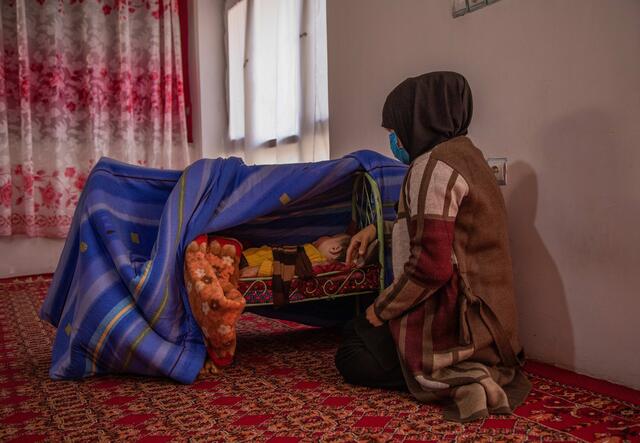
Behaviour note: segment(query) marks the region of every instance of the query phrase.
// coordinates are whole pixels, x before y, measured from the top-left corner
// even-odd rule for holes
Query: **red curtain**
[[[193,142],[192,117],[192,108],[190,92],[189,69],[189,39],[188,16],[188,0],[178,0],[178,6],[180,22],[181,45],[184,94],[185,109],[186,117],[188,142]]]

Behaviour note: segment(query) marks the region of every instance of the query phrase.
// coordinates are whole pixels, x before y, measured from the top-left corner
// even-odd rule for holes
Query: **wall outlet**
[[[499,0],[452,0],[452,15],[454,18],[459,17],[467,13],[472,12],[483,7],[494,3]]]
[[[507,184],[507,158],[488,158],[487,161],[494,174],[499,185],[503,186]]]

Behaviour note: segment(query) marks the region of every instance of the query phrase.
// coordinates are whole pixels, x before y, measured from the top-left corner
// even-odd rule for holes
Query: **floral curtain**
[[[160,168],[182,168],[192,160],[187,141],[179,21],[177,0],[0,0],[0,235],[25,234],[31,236],[65,237],[78,199],[90,169],[101,156],[107,156],[131,163]]]

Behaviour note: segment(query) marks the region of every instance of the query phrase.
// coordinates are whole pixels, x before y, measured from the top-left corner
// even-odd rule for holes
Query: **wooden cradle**
[[[376,224],[378,235],[378,251],[376,263],[364,266],[339,269],[319,273],[310,278],[304,279],[294,278],[291,283],[288,299],[288,303],[297,303],[320,300],[330,300],[338,298],[356,296],[364,294],[376,294],[384,289],[385,262],[384,258],[383,217],[381,196],[376,181],[368,174],[364,172],[358,172],[354,178],[352,194],[352,222],[357,231],[371,224]],[[240,278],[239,289],[245,298],[247,308],[273,305],[273,301],[271,289],[271,278],[267,277]]]

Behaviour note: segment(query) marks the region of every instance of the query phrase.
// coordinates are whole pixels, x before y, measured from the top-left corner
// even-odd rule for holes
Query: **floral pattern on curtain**
[[[31,236],[65,237],[69,228],[75,207],[89,171],[101,156],[108,156],[125,162],[161,168],[182,168],[191,161],[186,128],[179,21],[177,0],[1,0],[0,8],[0,235],[25,234]]]

